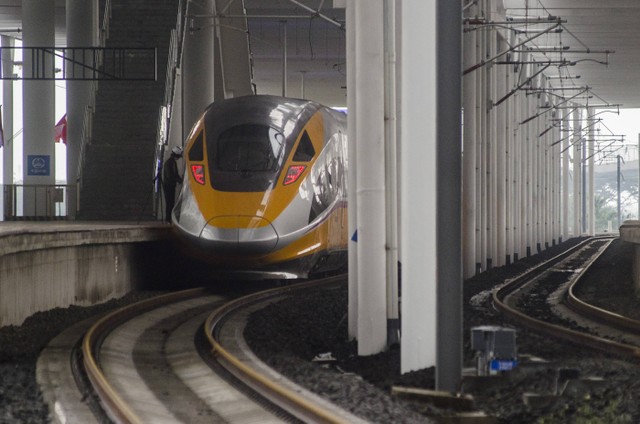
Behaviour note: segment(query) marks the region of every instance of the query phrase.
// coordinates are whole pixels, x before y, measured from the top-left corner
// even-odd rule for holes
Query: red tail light
[[[284,181],[284,185],[288,185],[293,183],[298,180],[298,179],[302,174],[306,168],[306,166],[304,165],[293,165],[291,166],[290,166],[285,177]]]
[[[202,165],[191,165],[191,168],[192,174],[195,180],[198,184],[204,185],[205,183],[205,177],[204,166]]]

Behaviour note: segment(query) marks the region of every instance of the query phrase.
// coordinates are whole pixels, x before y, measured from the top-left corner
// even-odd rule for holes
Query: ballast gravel
[[[466,281],[464,287],[464,366],[472,368],[475,362],[468,338],[471,327],[478,325],[502,325],[516,328],[518,349],[523,364],[510,373],[480,381],[466,380],[461,389],[474,397],[475,408],[495,417],[501,423],[640,423],[640,368],[638,364],[554,340],[505,321],[490,305],[488,293],[493,286],[515,276],[578,240],[573,239],[511,265],[493,269]],[[357,344],[346,339],[346,287],[317,290],[278,302],[253,314],[245,332],[248,343],[262,359],[293,380],[320,393],[371,422],[388,423],[438,422],[441,418],[456,412],[420,402],[403,401],[389,395],[392,385],[434,389],[434,369],[429,369],[403,375],[399,374],[399,348],[393,345],[387,352],[369,357],[357,357]],[[70,307],[32,315],[23,325],[0,328],[0,423],[49,423],[48,413],[35,381],[35,364],[39,353],[49,340],[67,327],[86,318],[156,294],[152,292],[134,292],[123,298],[92,307]],[[595,284],[588,284],[581,295],[605,308],[617,308],[622,314],[637,315],[640,309],[630,279],[631,245],[616,241],[588,274]],[[534,356],[542,360],[534,365],[525,365],[526,357]],[[579,375],[582,380],[565,381],[558,375]],[[555,396],[559,386],[563,390],[561,396]]]

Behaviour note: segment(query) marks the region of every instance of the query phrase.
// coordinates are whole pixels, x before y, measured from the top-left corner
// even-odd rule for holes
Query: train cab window
[[[217,146],[216,164],[218,169],[224,171],[269,171],[275,169],[284,146],[285,137],[281,133],[268,126],[251,124],[246,124],[233,127],[225,131],[218,137]]]
[[[304,131],[303,135],[302,135],[295,153],[294,154],[293,161],[306,162],[310,161],[315,155],[315,150],[312,143],[307,131]]]
[[[188,155],[189,161],[204,161],[203,146],[203,131],[200,131],[189,151]]]

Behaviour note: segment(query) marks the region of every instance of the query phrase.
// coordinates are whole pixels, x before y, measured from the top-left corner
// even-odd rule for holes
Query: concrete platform
[[[170,251],[172,234],[171,227],[159,222],[140,223],[64,222],[0,222],[0,326],[19,325],[29,316],[37,312],[73,305],[87,306],[122,296],[155,275],[162,275],[166,270],[167,263],[165,255]],[[158,266],[157,272],[149,272]]]

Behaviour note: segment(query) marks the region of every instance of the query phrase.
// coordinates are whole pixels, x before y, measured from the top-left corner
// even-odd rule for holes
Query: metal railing
[[[52,185],[16,184],[5,184],[3,187],[4,220],[39,219],[49,220],[60,219],[64,219],[69,216],[70,208],[77,210],[77,204],[69,205],[69,192],[78,189],[75,185],[56,184]]]

